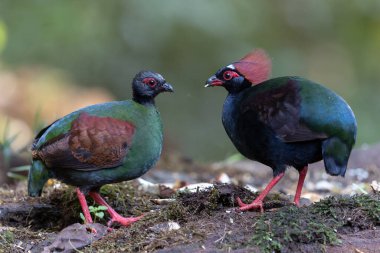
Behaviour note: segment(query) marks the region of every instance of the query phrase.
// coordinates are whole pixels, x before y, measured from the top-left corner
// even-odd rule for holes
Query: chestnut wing
[[[121,165],[130,148],[135,131],[135,127],[132,123],[109,117],[103,117],[93,116],[86,113],[81,113],[78,118],[73,121],[71,128],[69,132],[50,141],[38,150],[38,156],[45,162],[47,166],[54,168],[67,168],[81,170],[92,170],[115,167]]]

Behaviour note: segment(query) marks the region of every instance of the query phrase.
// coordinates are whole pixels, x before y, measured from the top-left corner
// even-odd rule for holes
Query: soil
[[[312,196],[308,199],[303,199],[304,205],[299,209],[292,204],[292,196],[287,193],[294,193],[297,174],[288,170],[286,178],[264,201],[264,214],[257,211],[243,212],[237,211],[236,196],[248,203],[258,195],[241,186],[247,184],[261,189],[271,178],[271,170],[253,162],[245,161],[226,161],[215,164],[198,164],[182,156],[176,155],[164,156],[157,168],[151,170],[143,179],[158,183],[174,183],[166,187],[161,184],[158,191],[149,191],[143,188],[138,180],[103,186],[101,193],[115,210],[126,216],[137,216],[144,214],[142,219],[128,227],[119,227],[115,223],[111,231],[107,231],[106,225],[109,218],[106,213],[104,218],[94,217],[99,236],[95,239],[80,217],[81,210],[73,188],[54,181],[49,181],[41,198],[27,198],[25,181],[19,181],[7,187],[0,188],[0,252],[82,252],[333,252],[380,252],[380,193],[371,190],[369,186],[372,180],[380,180],[380,162],[378,156],[380,152],[380,145],[355,150],[350,161],[349,170],[359,172],[348,174],[345,179],[326,177],[321,163],[311,166],[303,196]],[[214,183],[211,187],[192,190],[177,190],[181,185],[210,181]],[[217,182],[222,171],[229,175],[228,183]],[[319,182],[335,187],[317,187]],[[89,205],[96,206],[89,198]],[[165,199],[162,204],[158,204],[160,199]],[[73,239],[81,239],[75,244]]]

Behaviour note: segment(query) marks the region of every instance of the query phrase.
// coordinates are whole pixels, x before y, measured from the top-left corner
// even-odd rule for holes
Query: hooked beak
[[[166,83],[162,85],[161,90],[161,91],[170,92],[174,92],[174,90],[171,84],[167,83]]]
[[[219,79],[214,75],[215,76],[210,77],[207,81],[205,87],[221,86],[223,86],[224,82]]]

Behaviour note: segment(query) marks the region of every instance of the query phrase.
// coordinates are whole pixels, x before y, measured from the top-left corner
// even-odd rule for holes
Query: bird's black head
[[[224,67],[218,70],[215,75],[214,75],[207,80],[205,87],[223,86],[229,93],[237,93],[251,86],[251,83],[247,80],[245,79],[243,75],[239,73],[236,69],[234,69],[232,65],[228,65],[227,67]]]
[[[166,82],[166,81],[161,74],[150,71],[140,71],[134,78],[132,84],[133,94],[133,98],[135,101],[143,104],[148,103],[154,103],[154,99],[159,93],[164,92],[174,92],[173,88],[170,84]]]
[[[256,85],[268,79],[270,74],[271,66],[271,62],[269,58],[264,51],[260,49],[254,50],[238,61],[231,64],[218,70],[216,74],[208,79],[205,87],[222,86],[226,88],[229,93],[237,93],[253,85]]]

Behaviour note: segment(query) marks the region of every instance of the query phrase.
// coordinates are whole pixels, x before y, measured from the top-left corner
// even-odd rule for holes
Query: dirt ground
[[[288,170],[285,177],[266,199],[264,204],[265,212],[237,212],[236,207],[236,197],[239,196],[243,201],[250,202],[258,195],[250,190],[257,188],[261,190],[271,178],[271,169],[254,162],[232,158],[216,164],[196,164],[191,159],[178,155],[164,156],[158,166],[145,175],[144,179],[155,184],[147,185],[145,181],[136,180],[102,187],[101,193],[117,211],[126,216],[136,216],[144,214],[143,219],[129,227],[114,226],[111,231],[107,231],[106,224],[109,218],[107,214],[103,218],[95,217],[97,236],[89,232],[80,217],[81,210],[73,188],[51,181],[45,189],[42,198],[31,198],[26,196],[26,182],[22,181],[0,188],[0,252],[359,252],[380,252],[380,194],[370,187],[372,181],[380,181],[380,144],[355,150],[352,155],[347,173],[345,178],[327,176],[321,163],[311,165],[305,185],[302,202],[304,206],[297,209],[291,202],[298,176],[292,168]],[[213,184],[192,185],[200,182]],[[187,184],[188,189],[177,189]],[[89,205],[96,205],[88,198]]]

